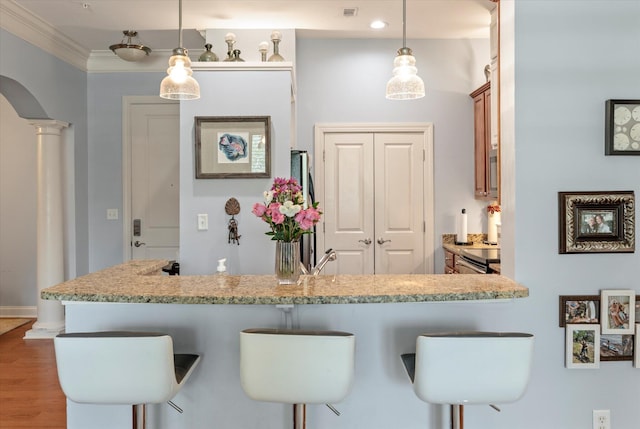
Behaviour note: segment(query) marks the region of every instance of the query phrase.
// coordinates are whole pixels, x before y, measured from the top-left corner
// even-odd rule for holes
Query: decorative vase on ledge
[[[276,243],[275,268],[275,272],[278,283],[282,285],[287,284],[297,284],[301,273],[300,266],[300,241],[294,241],[288,242],[278,240]]]

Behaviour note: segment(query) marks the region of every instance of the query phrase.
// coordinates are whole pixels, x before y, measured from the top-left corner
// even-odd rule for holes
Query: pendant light
[[[198,82],[192,77],[191,62],[189,58],[187,49],[182,47],[182,0],[179,0],[179,47],[174,49],[169,60],[169,67],[167,70],[168,75],[162,80],[160,88],[160,97],[169,99],[180,100],[190,100],[200,98],[200,90]]]
[[[388,82],[386,88],[386,99],[403,100],[415,99],[424,97],[425,93],[424,84],[422,80],[417,74],[416,61],[410,48],[406,47],[406,0],[403,0],[403,47],[397,51],[397,55],[394,60],[393,76]]]

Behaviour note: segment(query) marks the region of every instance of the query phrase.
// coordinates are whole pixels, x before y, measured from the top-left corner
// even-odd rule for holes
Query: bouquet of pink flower
[[[276,177],[270,190],[264,192],[264,203],[255,203],[251,212],[270,225],[271,230],[265,234],[272,236],[272,240],[278,240],[287,242],[296,241],[304,234],[313,233],[313,226],[317,224],[322,213],[317,208],[319,203],[315,201],[311,207],[303,210],[304,198],[301,191],[302,189],[295,178],[285,179]]]

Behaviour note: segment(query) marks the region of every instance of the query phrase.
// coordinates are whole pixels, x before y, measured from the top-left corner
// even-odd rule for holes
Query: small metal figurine
[[[228,224],[228,228],[229,232],[228,237],[228,243],[234,243],[240,245],[239,240],[242,236],[238,234],[238,225],[236,220],[234,216],[240,213],[240,205],[236,198],[230,198],[225,205],[225,211],[227,214],[232,216]]]
[[[228,243],[235,243],[239,245],[239,240],[241,236],[242,235],[238,235],[238,226],[236,221],[233,215],[229,222],[228,226],[229,232],[228,239]]]

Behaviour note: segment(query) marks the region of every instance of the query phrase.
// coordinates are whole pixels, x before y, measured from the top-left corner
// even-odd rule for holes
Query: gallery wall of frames
[[[640,322],[640,304],[640,295],[636,295],[634,290],[606,289],[599,295],[560,295],[559,300],[559,326],[566,329],[565,344],[565,367],[573,369],[598,369],[601,362],[614,361],[631,361],[635,368],[640,368]]]

